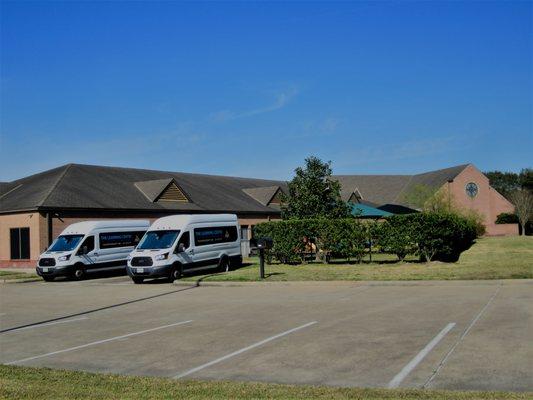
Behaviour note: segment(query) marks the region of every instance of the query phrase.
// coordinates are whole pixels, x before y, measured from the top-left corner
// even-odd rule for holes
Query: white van
[[[50,281],[59,276],[67,276],[82,280],[86,273],[112,269],[125,269],[127,262],[127,257],[139,242],[148,229],[150,224],[148,220],[110,220],[108,221],[88,221],[76,223],[69,226],[61,233],[47,250],[40,256],[36,270],[38,274],[46,281]]]
[[[128,259],[127,273],[135,283],[142,283],[145,278],[152,278],[165,277],[171,282],[181,277],[182,273],[186,271],[197,271],[216,267],[221,271],[227,271],[231,268],[242,263],[240,239],[240,231],[237,216],[233,214],[196,214],[194,215],[177,215],[164,217],[155,221]]]

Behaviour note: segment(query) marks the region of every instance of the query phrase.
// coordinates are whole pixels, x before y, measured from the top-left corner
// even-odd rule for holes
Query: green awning
[[[351,208],[351,214],[356,217],[365,218],[381,218],[393,215],[392,213],[385,211],[379,209],[371,206],[359,203],[348,203]]]

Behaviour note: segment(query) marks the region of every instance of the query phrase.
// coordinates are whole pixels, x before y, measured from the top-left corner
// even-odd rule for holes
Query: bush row
[[[266,255],[270,258],[274,257],[282,263],[298,263],[303,261],[309,251],[315,251],[327,258],[332,257],[361,260],[371,245],[379,251],[395,254],[401,261],[408,255],[417,255],[422,260],[456,261],[461,253],[471,245],[480,232],[475,221],[466,217],[450,213],[423,212],[415,214],[392,216],[381,222],[355,219],[313,219],[274,221],[258,224],[254,229],[255,239],[268,238],[273,239],[273,245]]]

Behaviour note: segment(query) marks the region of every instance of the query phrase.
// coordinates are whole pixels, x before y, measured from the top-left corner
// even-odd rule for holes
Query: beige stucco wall
[[[454,203],[461,208],[475,210],[483,216],[487,235],[518,235],[518,224],[495,225],[497,215],[504,212],[510,213],[514,212],[514,206],[494,189],[490,187],[488,178],[473,165],[469,165],[450,183],[445,184],[445,187],[450,189]],[[478,194],[473,198],[467,195],[465,189],[466,185],[471,182],[477,183],[478,189]]]
[[[23,213],[7,215],[0,215],[0,266],[8,266],[21,264],[34,266],[41,252],[46,249],[46,237],[42,238],[42,232],[47,232],[42,229],[46,226],[46,222],[45,218],[35,211],[34,213]],[[30,230],[30,261],[10,260],[10,228],[21,228],[27,226]]]

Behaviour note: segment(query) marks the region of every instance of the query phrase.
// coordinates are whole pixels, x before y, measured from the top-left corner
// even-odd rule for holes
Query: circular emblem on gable
[[[466,184],[465,189],[466,193],[469,197],[474,198],[478,193],[478,188],[477,184],[473,182],[470,182]]]

